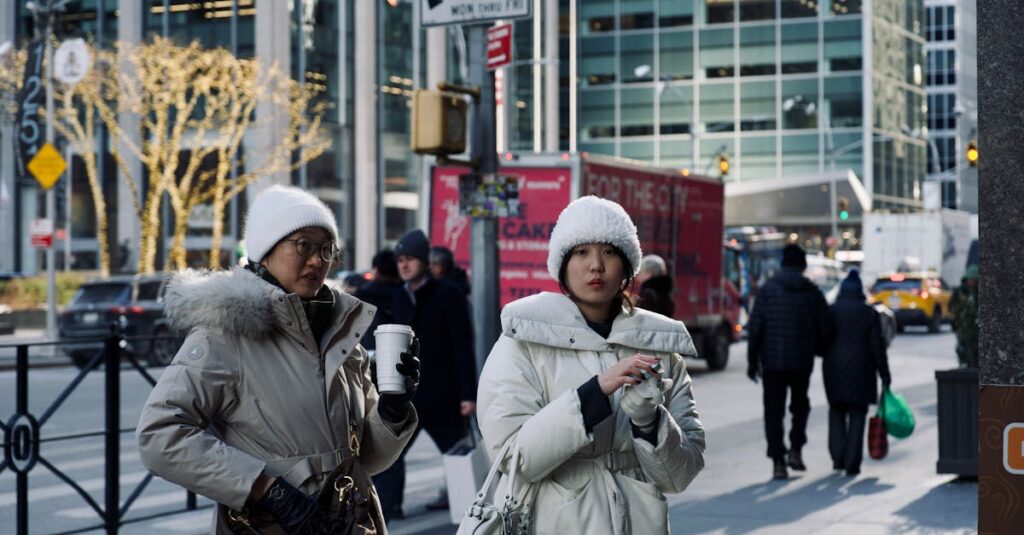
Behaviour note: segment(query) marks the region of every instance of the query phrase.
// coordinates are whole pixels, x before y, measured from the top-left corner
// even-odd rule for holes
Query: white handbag
[[[530,519],[529,515],[531,502],[526,498],[529,488],[522,489],[521,495],[517,496],[516,479],[520,454],[515,438],[508,441],[494,460],[485,480],[474,501],[467,509],[456,535],[526,535],[529,529]],[[487,503],[487,495],[495,481],[500,466],[511,448],[513,453],[509,465],[509,471],[505,493],[496,495],[494,501],[503,498],[504,502],[500,505]]]

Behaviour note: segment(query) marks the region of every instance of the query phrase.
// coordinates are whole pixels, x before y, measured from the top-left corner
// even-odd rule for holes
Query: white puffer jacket
[[[503,334],[492,349],[482,373],[478,391],[478,415],[484,440],[493,458],[507,441],[517,437],[521,455],[519,482],[529,482],[536,495],[532,508],[533,534],[617,534],[649,535],[669,532],[667,505],[664,494],[682,492],[704,466],[705,434],[695,408],[690,379],[681,355],[696,355],[691,339],[683,323],[641,310],[618,315],[607,340],[591,330],[577,307],[566,295],[542,293],[508,304],[501,314]],[[586,433],[577,388],[618,361],[639,353],[662,357],[665,377],[675,381],[660,411],[656,446],[633,436],[628,416],[618,408],[621,389],[610,397],[613,415],[596,426],[591,434]]]

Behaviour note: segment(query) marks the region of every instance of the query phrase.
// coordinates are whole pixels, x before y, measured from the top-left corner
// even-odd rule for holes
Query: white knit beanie
[[[249,208],[245,228],[245,241],[248,258],[254,262],[260,262],[279,241],[297,230],[311,226],[324,228],[329,232],[335,243],[339,242],[337,227],[334,215],[326,205],[315,196],[299,188],[279,185],[274,185],[258,194]]]
[[[621,251],[629,261],[633,277],[639,272],[642,253],[636,227],[629,216],[620,205],[612,201],[594,196],[585,196],[570,203],[560,214],[551,235],[547,265],[550,276],[557,280],[564,256],[578,245],[592,243],[605,243],[613,245]]]

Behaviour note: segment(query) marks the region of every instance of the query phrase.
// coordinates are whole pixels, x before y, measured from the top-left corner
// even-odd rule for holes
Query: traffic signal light
[[[840,220],[845,221],[849,219],[849,200],[843,196],[838,199],[838,208],[837,212]]]
[[[718,155],[718,167],[720,171],[720,176],[724,177],[728,175],[729,170],[730,166],[727,154],[723,153]]]
[[[410,144],[412,151],[418,154],[449,155],[465,152],[466,142],[467,102],[460,96],[445,92],[425,90],[417,90],[413,93],[411,115],[412,113]]]
[[[968,164],[972,167],[976,167],[978,163],[979,153],[977,144],[976,140],[971,140],[967,143],[966,152],[966,157]]]

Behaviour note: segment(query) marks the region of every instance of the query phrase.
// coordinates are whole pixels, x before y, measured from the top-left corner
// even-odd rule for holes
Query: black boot
[[[774,462],[773,475],[773,479],[778,480],[783,480],[788,479],[788,473],[785,460],[781,459],[775,459]]]
[[[796,448],[790,450],[788,454],[787,453],[788,465],[789,467],[795,470],[802,471],[806,470],[806,467],[802,459],[801,450]]]

